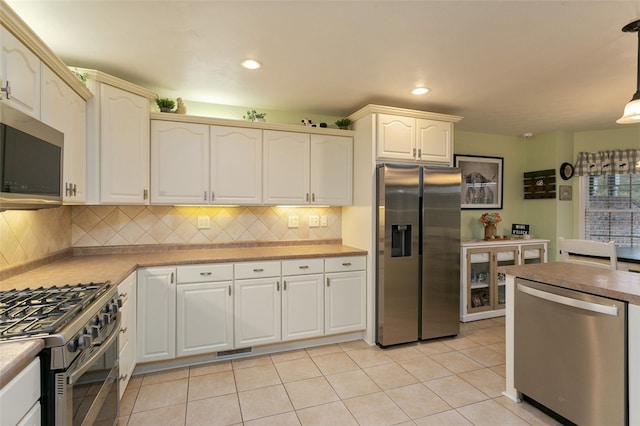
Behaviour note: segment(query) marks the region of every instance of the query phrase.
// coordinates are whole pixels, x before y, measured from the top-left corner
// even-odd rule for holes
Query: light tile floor
[[[138,376],[131,379],[121,402],[120,425],[331,425],[475,425],[479,426],[558,425],[556,421],[526,403],[517,404],[501,395],[505,385],[504,372],[504,317],[462,324],[459,337],[418,343],[384,350],[359,341],[209,364]]]

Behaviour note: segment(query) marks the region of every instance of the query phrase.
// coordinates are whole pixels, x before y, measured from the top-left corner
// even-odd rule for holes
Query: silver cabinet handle
[[[204,201],[207,201],[207,191],[204,191],[203,197]]]
[[[229,285],[228,288],[228,293],[230,297],[232,294],[231,285]]]
[[[215,192],[212,191],[211,194],[211,201],[214,201],[215,199]]]
[[[287,289],[287,285],[286,281],[283,281],[283,290],[286,291]]]
[[[309,193],[306,193],[305,201],[308,202],[309,202]]]
[[[307,265],[303,265],[299,266],[299,269],[307,269],[310,267]]]
[[[212,274],[212,272],[201,272],[200,275],[203,276],[211,276]]]
[[[253,272],[262,272],[265,270],[262,268],[257,268],[253,269]]]
[[[518,290],[522,292],[538,298],[556,303],[594,312],[612,316],[618,316],[618,308],[615,306],[609,306],[580,300],[539,290],[534,288],[528,287],[518,283]]]
[[[170,284],[173,284],[174,282],[174,275],[173,271],[170,275]]]
[[[315,193],[312,193],[312,202],[315,202]]]
[[[11,88],[9,84],[9,82],[7,79],[5,86],[0,89],[1,92],[5,92],[6,94],[6,99],[11,99]]]
[[[73,196],[76,196],[77,192],[77,188],[76,184],[73,184]]]
[[[119,380],[121,381],[125,381],[127,379],[128,375],[129,374],[123,374],[119,376]]]
[[[129,293],[120,293],[119,296],[123,298],[126,298],[128,294]]]
[[[417,149],[413,148],[413,157],[416,158],[416,150]]]
[[[349,267],[347,266],[352,266],[352,263],[350,262],[346,262],[342,263],[342,266]]]
[[[280,291],[280,282],[278,281],[277,281],[276,285],[277,283],[276,289],[277,287],[277,291]]]
[[[329,287],[330,287],[330,278],[326,278],[326,286]]]
[[[128,328],[129,327],[125,327],[121,329],[120,328],[120,333],[124,333],[123,334],[127,332]]]
[[[147,200],[148,198],[148,191],[149,190],[145,189],[143,191],[143,200]]]

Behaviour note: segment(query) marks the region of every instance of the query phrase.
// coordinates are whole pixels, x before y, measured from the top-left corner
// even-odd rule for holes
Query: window
[[[623,247],[640,246],[640,174],[616,174],[610,175],[587,176],[588,182],[588,187],[585,210],[585,238],[590,240],[605,241],[615,241],[618,246]]]

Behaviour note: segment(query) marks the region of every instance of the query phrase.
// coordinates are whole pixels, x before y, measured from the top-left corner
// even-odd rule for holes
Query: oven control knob
[[[94,339],[98,339],[99,335],[100,327],[101,326],[95,325],[91,327],[91,338]]]
[[[69,341],[66,346],[69,352],[76,352],[78,348],[78,339],[73,339]]]
[[[92,343],[90,334],[82,334],[78,337],[77,341],[77,345],[78,349],[86,349],[91,347]]]
[[[113,314],[116,314],[118,311],[118,304],[114,301],[112,300],[109,306],[109,312]]]
[[[97,315],[91,320],[91,324],[95,326],[100,325],[101,321],[101,319],[99,315]]]
[[[102,316],[102,321],[105,326],[111,323],[111,314],[109,313],[103,313]]]

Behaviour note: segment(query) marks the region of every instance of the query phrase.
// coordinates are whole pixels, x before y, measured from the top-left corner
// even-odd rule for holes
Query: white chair
[[[572,239],[566,239],[559,237],[559,248],[561,252],[561,261],[566,262],[591,266],[615,270],[617,269],[617,258],[615,245],[615,241],[605,242],[601,242],[588,240]]]

